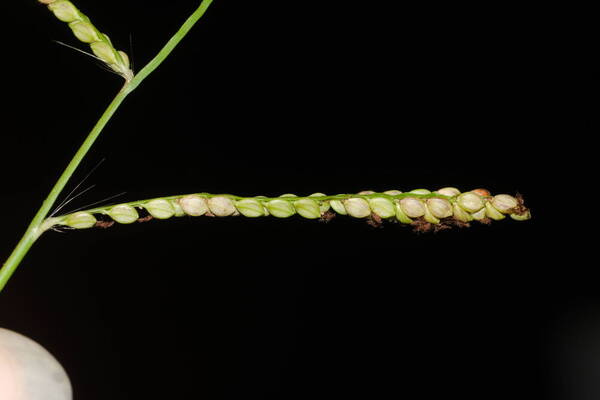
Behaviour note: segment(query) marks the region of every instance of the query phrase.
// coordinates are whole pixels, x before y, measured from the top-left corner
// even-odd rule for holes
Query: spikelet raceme
[[[288,218],[295,214],[308,219],[319,219],[328,221],[337,214],[367,220],[370,224],[378,225],[385,221],[393,221],[412,226],[417,231],[438,230],[454,226],[465,227],[472,221],[478,221],[486,224],[494,220],[500,220],[508,216],[519,221],[530,219],[532,214],[524,205],[522,197],[503,194],[493,196],[484,188],[461,193],[457,188],[443,188],[433,192],[426,189],[418,189],[404,193],[398,190],[391,190],[381,193],[366,191],[355,194],[326,195],[322,193],[316,193],[303,197],[287,194],[276,197],[267,197],[263,196],[247,197],[225,194],[200,193],[138,201],[106,207],[101,207],[48,219],[44,225],[48,228],[62,225],[77,229],[89,228],[95,226],[109,226],[97,218],[106,218],[111,223],[128,224],[137,221],[145,221],[150,218],[167,219],[176,216],[207,216],[220,217],[241,215],[246,217],[253,218],[271,215],[277,218]],[[141,217],[138,210],[147,215]]]
[[[77,39],[89,45],[94,55],[109,66],[112,70],[123,77],[126,81],[130,81],[134,76],[133,72],[130,68],[129,58],[125,52],[116,50],[113,46],[109,38],[106,34],[100,32],[91,22],[87,16],[82,13],[75,7],[71,1],[65,0],[37,0],[41,3],[46,4],[49,10],[60,20],[67,23]]]

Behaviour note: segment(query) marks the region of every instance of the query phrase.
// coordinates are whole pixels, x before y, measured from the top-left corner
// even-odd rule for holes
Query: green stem
[[[0,270],[0,293],[33,244],[44,230],[41,225],[72,175],[114,113],[126,97],[151,73],[164,61],[174,48],[178,44],[205,12],[213,0],[204,0],[196,10],[184,23],[178,31],[167,43],[159,53],[130,81],[125,84],[109,105],[61,175],[35,215],[22,238]]]
[[[194,25],[203,15],[212,2],[214,0],[204,0],[197,9],[182,25],[178,31],[171,38],[155,57],[143,68],[136,75],[125,89],[131,91],[135,89],[149,74],[153,72],[172,51],[177,45],[187,34]]]

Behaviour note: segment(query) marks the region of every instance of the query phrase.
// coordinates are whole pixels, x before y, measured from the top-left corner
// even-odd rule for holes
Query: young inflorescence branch
[[[134,76],[133,72],[130,68],[129,58],[125,52],[115,49],[107,35],[99,31],[91,22],[87,16],[82,13],[68,0],[37,0],[40,2],[47,5],[49,9],[60,20],[68,24],[76,38],[82,42],[89,44],[92,51],[96,58],[105,63],[111,70],[120,75],[128,82],[132,80]]]
[[[102,114],[56,182],[29,224],[25,232],[9,256],[0,269],[0,290],[1,292],[33,244],[47,228],[48,219],[46,218],[60,194],[78,166],[106,125],[127,96],[166,59],[196,23],[205,13],[213,0],[202,0],[198,6],[152,60],[134,76],[129,66],[129,60],[125,53],[114,48],[108,36],[97,30],[91,23],[88,17],[81,13],[69,0],[38,0],[42,3],[46,4],[56,17],[62,21],[67,22],[75,35],[80,40],[89,44],[95,57],[107,64],[109,68],[125,79],[125,84]]]
[[[50,218],[44,222],[44,229],[62,226],[78,229],[109,226],[115,223],[126,224],[146,221],[151,218],[162,219],[184,216],[243,216],[253,218],[271,215],[278,218],[286,218],[296,214],[307,219],[329,220],[336,215],[346,215],[356,218],[366,219],[369,223],[378,225],[385,221],[394,221],[413,226],[416,231],[438,230],[453,226],[469,226],[470,221],[478,221],[482,223],[503,219],[507,216],[520,221],[530,219],[531,215],[520,195],[514,196],[503,194],[493,196],[483,188],[461,193],[457,188],[447,187],[434,192],[424,189],[418,189],[403,193],[397,190],[391,190],[380,193],[365,191],[355,194],[326,195],[321,193],[315,193],[309,196],[300,197],[292,194],[287,194],[277,197],[246,197],[227,194],[198,193],[142,200],[105,207],[101,207]]]

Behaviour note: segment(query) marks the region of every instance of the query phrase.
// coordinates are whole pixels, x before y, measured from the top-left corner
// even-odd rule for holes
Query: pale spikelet
[[[330,205],[333,210],[338,214],[343,215],[347,215],[346,209],[345,208],[341,200],[334,199],[330,201]]]
[[[48,7],[59,20],[69,23],[78,20],[82,20],[83,16],[71,2],[66,0],[57,0],[48,4]]]
[[[90,44],[96,42],[100,42],[102,39],[97,31],[90,23],[82,21],[75,21],[71,23],[70,22],[69,26],[76,38],[82,42]]]
[[[187,215],[194,216],[199,216],[203,215],[208,212],[209,208],[206,199],[196,195],[189,195],[179,199],[179,203],[183,210]]]
[[[72,214],[67,217],[64,224],[72,228],[79,229],[85,229],[93,227],[97,221],[95,217],[91,213],[87,212],[77,212]]]
[[[143,205],[148,212],[153,217],[157,219],[166,219],[170,218],[174,215],[175,211],[173,207],[169,201],[164,199],[154,199]]]
[[[265,216],[265,209],[263,205],[259,201],[255,199],[243,199],[235,202],[235,207],[243,216],[253,218]]]
[[[446,218],[451,217],[453,213],[451,204],[448,200],[444,199],[435,198],[427,199],[427,206],[435,218]]]
[[[294,202],[293,204],[296,211],[299,215],[305,218],[310,219],[315,219],[321,217],[321,211],[319,205],[316,201],[311,199],[306,198]]]
[[[323,200],[325,201],[319,201],[319,205],[321,214],[322,214],[326,212],[331,208],[330,203],[328,200]],[[310,197],[325,197],[327,196],[323,193],[314,193],[309,196]]]
[[[470,213],[476,212],[480,210],[484,207],[484,202],[481,196],[475,193],[471,192],[461,193],[457,198],[457,203],[466,211]]]
[[[425,207],[425,213],[423,217],[425,221],[426,221],[432,224],[438,224],[441,222],[431,211],[430,207],[426,204]]]
[[[181,217],[186,215],[186,214],[183,210],[177,199],[170,199],[169,201],[174,211],[174,216],[177,217]]]
[[[108,211],[108,215],[115,221],[122,224],[129,224],[135,222],[139,217],[137,210],[133,207],[127,204],[120,204],[122,205],[117,205],[113,207]]]
[[[403,210],[400,204],[400,201],[396,199],[395,204],[396,217],[398,221],[404,224],[410,224],[414,221],[410,218],[409,218]]]
[[[393,201],[386,198],[381,198],[377,197],[375,198],[371,198],[368,200],[369,206],[373,213],[377,215],[382,218],[390,218],[396,216],[396,210]]]
[[[510,214],[510,217],[515,220],[519,221],[523,221],[531,219],[531,214],[530,210],[525,210],[522,214],[518,214],[514,213]]]
[[[278,218],[286,218],[291,216],[295,214],[295,210],[291,202],[284,200],[279,199],[275,199],[267,202],[266,206],[270,214]]]
[[[468,212],[456,202],[452,204],[453,210],[453,218],[461,222],[467,223],[473,220],[473,219],[472,215]]]
[[[454,187],[443,187],[435,192],[446,196],[453,197],[458,195],[461,193],[460,190]]]
[[[471,213],[471,217],[475,220],[479,221],[483,221],[487,218],[486,213],[486,207],[483,207],[482,209],[474,213]]]
[[[500,194],[493,197],[491,201],[492,206],[500,212],[504,214],[507,214],[518,207],[518,202],[516,198],[512,196],[505,194]]]
[[[416,218],[421,217],[425,215],[425,207],[424,202],[420,200],[415,198],[408,197],[400,200],[400,206],[405,215],[410,218]]]
[[[357,218],[363,218],[367,217],[371,214],[371,210],[368,201],[362,198],[351,198],[344,201],[343,203],[347,213],[351,216]]]
[[[216,196],[208,199],[208,206],[210,211],[213,215],[221,217],[233,215],[236,211],[233,201],[229,198],[224,196]]]
[[[505,218],[505,216],[496,209],[491,203],[492,202],[486,202],[485,207],[485,212],[487,217],[492,219],[495,220],[501,220]]]

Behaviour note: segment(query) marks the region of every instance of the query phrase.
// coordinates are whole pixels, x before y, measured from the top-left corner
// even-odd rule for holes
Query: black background
[[[564,83],[557,79],[561,58],[552,50],[561,45],[562,19],[547,21],[543,9],[526,9],[521,6],[419,2],[419,7],[373,2],[216,1],[166,62],[126,99],[74,176],[69,191],[102,159],[106,159],[85,183],[98,185],[70,204],[71,209],[126,191],[116,202],[199,191],[248,195],[335,193],[456,186],[463,190],[484,187],[495,193],[522,193],[535,218],[528,222],[502,221],[489,225],[420,236],[397,224],[377,228],[342,216],[327,224],[300,219],[187,218],[65,233],[48,232],[36,243],[0,297],[0,326],[28,335],[51,351],[69,372],[77,399],[204,398],[208,399],[413,398],[459,397],[463,399],[585,399],[598,397],[598,304],[596,273],[581,251],[584,232],[562,226],[575,205],[558,202],[559,188],[575,184],[555,167],[568,163],[562,115],[551,104]],[[59,40],[84,49],[61,22],[33,0],[10,5],[4,17],[18,23],[3,32],[4,94],[0,206],[4,211],[0,252],[6,258],[51,186],[121,84],[121,78],[102,70],[96,61],[51,41]],[[134,1],[110,2],[79,1],[76,5],[133,58],[137,70],[154,55],[197,5],[197,1]]]

